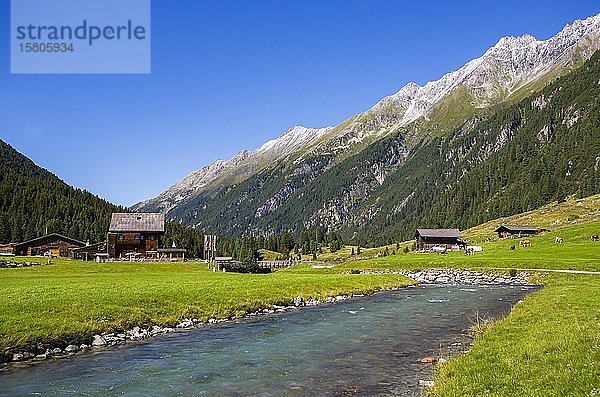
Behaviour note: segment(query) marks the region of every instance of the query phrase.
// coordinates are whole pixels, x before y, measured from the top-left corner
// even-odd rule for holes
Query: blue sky
[[[600,13],[600,4],[596,1],[511,1],[494,2],[359,0],[258,0],[254,1],[152,0],[152,72],[147,75],[10,75],[9,0],[0,1],[0,138],[72,185],[86,189],[117,204],[128,205],[156,195],[188,173],[221,158],[228,158],[241,149],[253,149],[297,124],[313,127],[334,125],[368,108],[381,98],[395,92],[410,80],[421,84],[438,78],[481,54],[503,36],[529,33],[542,40],[559,32],[566,23]]]

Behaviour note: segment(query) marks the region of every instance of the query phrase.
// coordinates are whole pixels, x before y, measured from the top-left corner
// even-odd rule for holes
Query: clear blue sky
[[[152,73],[148,75],[11,75],[9,53],[9,0],[0,1],[0,138],[72,185],[86,189],[117,204],[128,205],[156,195],[188,173],[219,158],[228,158],[243,148],[252,149],[297,124],[313,127],[333,125],[368,108],[381,98],[395,92],[410,80],[422,84],[457,68],[495,44],[501,36],[529,33],[543,40],[559,32],[566,23],[600,13],[599,1],[469,1],[327,0],[261,0],[252,1],[152,0]]]

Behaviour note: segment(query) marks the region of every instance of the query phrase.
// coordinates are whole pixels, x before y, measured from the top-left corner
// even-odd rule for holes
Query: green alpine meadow
[[[7,15],[5,71],[0,68],[0,356],[0,396],[48,395],[137,396],[190,395],[229,396],[600,397],[600,14],[595,1],[471,3],[371,1],[151,2],[12,0],[0,6],[0,14]],[[82,28],[104,26],[100,40],[68,33],[83,20]],[[65,28],[58,43],[39,43],[47,26]],[[143,37],[126,37],[127,27],[143,30]],[[39,34],[22,35],[28,25]]]

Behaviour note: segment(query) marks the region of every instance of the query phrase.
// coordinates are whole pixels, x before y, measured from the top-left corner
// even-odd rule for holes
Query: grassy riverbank
[[[431,391],[432,396],[522,396],[526,397],[553,396],[600,396],[600,291],[600,275],[566,274],[536,272],[536,280],[544,284],[544,289],[529,296],[521,303],[515,306],[508,317],[496,323],[476,341],[471,351],[453,359],[437,368],[436,385]],[[484,251],[468,257],[464,253],[432,254],[409,253],[363,261],[348,262],[328,271],[337,272],[358,269],[382,270],[413,269],[439,267],[492,269],[497,268],[508,272],[512,269],[566,269],[592,271],[600,271],[600,242],[591,241],[590,235],[600,234],[600,221],[591,221],[586,223],[572,225],[531,238],[531,248],[521,248],[518,240],[489,241],[481,244]],[[564,244],[556,244],[555,237],[563,238]],[[516,245],[515,251],[510,250],[511,245]]]
[[[198,263],[173,264],[169,263],[109,263],[105,264],[59,259],[50,265],[0,270],[0,353],[9,348],[43,348],[54,345],[86,341],[95,333],[129,329],[137,325],[175,325],[184,317],[203,319],[240,316],[260,308],[270,308],[274,304],[289,304],[295,296],[318,299],[343,294],[360,294],[413,284],[412,280],[396,275],[377,275],[369,276],[334,274],[294,274],[278,273],[262,275],[223,273],[208,271],[206,265]],[[31,258],[17,258],[10,260],[31,261]]]
[[[600,295],[600,277],[588,275],[560,275],[545,276],[544,289],[527,297],[523,302],[515,306],[508,317],[498,322],[479,338],[468,353],[455,358],[438,367],[435,387],[430,393],[434,396],[512,396],[529,397],[552,396],[600,396]]]

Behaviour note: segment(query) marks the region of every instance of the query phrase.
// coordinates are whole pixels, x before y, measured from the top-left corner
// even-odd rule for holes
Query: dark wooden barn
[[[53,257],[68,257],[71,250],[77,248],[86,246],[86,243],[72,238],[55,233],[51,233],[31,240],[16,244],[14,250],[15,255],[22,256],[36,256],[49,255]]]
[[[529,237],[538,234],[541,230],[530,226],[514,225],[503,225],[498,227],[495,231],[500,239],[507,238],[512,238]]]
[[[160,246],[160,242],[165,231],[165,218],[163,214],[157,213],[113,213],[107,236],[107,253],[111,258],[130,259],[143,259],[149,256],[156,256]]]
[[[445,250],[453,250],[464,249],[465,243],[460,240],[460,233],[459,229],[417,229],[415,236],[416,242],[416,249],[420,251],[431,251],[435,248],[441,248]]]

